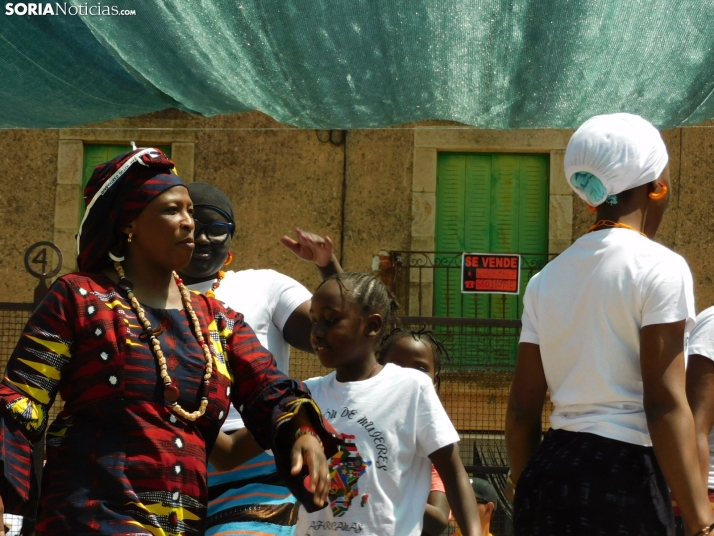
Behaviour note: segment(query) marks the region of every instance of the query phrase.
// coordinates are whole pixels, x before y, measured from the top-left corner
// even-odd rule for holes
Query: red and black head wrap
[[[81,271],[95,271],[111,265],[110,250],[116,255],[123,255],[124,237],[120,230],[133,221],[153,199],[168,189],[183,183],[173,170],[174,164],[162,151],[152,148],[141,148],[121,155],[110,161],[96,167],[84,190],[84,195],[86,210],[77,238],[78,246],[78,266]]]

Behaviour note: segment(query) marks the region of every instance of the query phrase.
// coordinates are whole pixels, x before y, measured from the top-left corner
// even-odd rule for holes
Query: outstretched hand
[[[307,434],[298,438],[293,445],[291,452],[291,474],[296,475],[302,470],[303,464],[307,464],[309,471],[309,485],[308,489],[313,493],[313,501],[317,506],[322,507],[325,505],[330,487],[330,481],[328,465],[324,453],[323,448],[319,441],[312,435]]]
[[[331,240],[328,236],[322,237],[318,235],[295,228],[295,232],[297,240],[293,239],[288,236],[281,237],[281,243],[301,259],[314,262],[320,267],[326,267],[331,263],[333,255],[333,245]]]

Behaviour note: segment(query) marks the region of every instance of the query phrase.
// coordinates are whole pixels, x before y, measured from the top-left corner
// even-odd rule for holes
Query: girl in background
[[[449,358],[447,350],[441,342],[435,338],[434,333],[424,328],[417,331],[399,327],[393,330],[383,338],[378,354],[380,364],[392,363],[401,367],[420,370],[430,377],[437,391],[439,390],[441,365],[443,361]],[[424,524],[422,536],[439,536],[447,527],[450,510],[443,482],[436,470],[432,464],[431,487],[424,514]]]
[[[329,462],[331,482],[328,508],[309,514],[301,507],[296,532],[296,536],[332,536],[349,531],[368,536],[420,536],[433,463],[444,482],[447,497],[464,536],[481,536],[481,531],[474,494],[458,453],[458,435],[441,404],[431,381],[423,374],[388,363],[384,366],[377,361],[377,350],[382,334],[393,316],[397,306],[391,294],[380,280],[366,274],[349,272],[330,277],[320,285],[313,296],[310,313],[312,321],[312,345],[323,366],[336,369],[330,375],[305,381],[314,398],[321,406],[323,417],[342,434],[343,444]]]

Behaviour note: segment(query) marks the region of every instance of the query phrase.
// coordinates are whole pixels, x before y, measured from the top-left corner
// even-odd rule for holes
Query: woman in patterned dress
[[[47,430],[47,458],[39,499],[36,535],[93,534],[164,536],[202,534],[206,510],[206,462],[230,403],[238,407],[250,431],[262,447],[273,449],[297,491],[309,466],[308,487],[316,505],[323,505],[328,490],[327,469],[322,443],[331,448],[335,439],[323,429],[320,414],[302,383],[289,379],[276,369],[272,355],[261,346],[243,316],[202,295],[188,292],[174,272],[189,263],[193,249],[192,201],[166,156],[156,149],[138,149],[97,167],[85,190],[87,209],[78,237],[80,272],[60,277],[30,319],[11,358],[0,388],[0,454],[3,464],[0,492],[5,508],[14,513],[30,513],[38,490],[32,483],[31,445]],[[58,393],[64,402],[63,410],[48,428],[47,414]]]

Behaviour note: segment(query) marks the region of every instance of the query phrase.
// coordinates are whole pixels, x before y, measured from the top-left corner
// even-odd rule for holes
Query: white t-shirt
[[[274,355],[279,369],[289,375],[289,363],[290,347],[283,337],[282,331],[287,320],[298,306],[311,299],[312,295],[305,287],[293,279],[273,270],[265,269],[257,270],[249,269],[236,272],[228,271],[215,293],[217,299],[223,302],[232,309],[243,314],[246,321],[254,331],[261,344]],[[228,416],[221,430],[225,432],[243,428],[243,422],[237,410],[231,405]],[[207,281],[187,286],[187,288],[204,293],[210,289],[215,280]]]
[[[714,307],[710,307],[699,314],[696,319],[696,325],[689,336],[688,355],[700,355],[714,361]],[[708,478],[708,488],[714,489],[714,427],[709,433],[708,438],[710,457],[710,468]]]
[[[643,386],[640,364],[640,329],[647,325],[687,320],[687,332],[693,327],[695,317],[692,276],[686,261],[678,254],[632,230],[613,228],[585,234],[531,279],[524,295],[523,326],[520,341],[539,345],[544,371],[554,408],[550,420],[553,428],[593,434],[642,446],[651,446],[643,404]]]
[[[358,534],[362,536],[417,536],[421,534],[424,508],[431,486],[431,462],[427,456],[442,447],[458,442],[459,437],[442,406],[430,379],[423,372],[387,364],[378,375],[363,381],[342,383],[337,381],[335,373],[306,381],[314,399],[323,411],[323,416],[340,433],[346,435],[347,449],[330,458],[332,489],[338,491],[329,495],[330,506],[310,514],[301,506],[295,536],[342,536]]]

